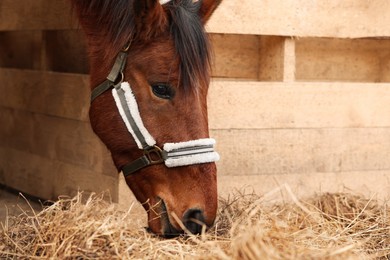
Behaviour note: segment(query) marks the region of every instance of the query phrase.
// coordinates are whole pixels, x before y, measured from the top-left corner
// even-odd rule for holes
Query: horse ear
[[[202,18],[203,23],[206,23],[216,9],[222,1],[223,0],[198,0],[201,1],[200,14],[201,20]]]
[[[148,40],[154,37],[163,32],[166,27],[168,23],[167,16],[162,6],[158,0],[135,0],[133,3],[134,16],[135,22],[135,27],[137,38],[143,40]]]

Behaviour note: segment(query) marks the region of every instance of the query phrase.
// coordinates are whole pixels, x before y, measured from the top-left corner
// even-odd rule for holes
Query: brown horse
[[[210,79],[210,46],[203,26],[222,0],[173,0],[169,1],[147,0],[71,0],[87,39],[90,58],[90,69],[92,92],[92,101],[90,111],[90,121],[95,132],[110,150],[114,162],[118,170],[124,172],[127,184],[148,213],[149,228],[152,232],[165,236],[173,236],[182,233],[185,228],[193,233],[200,233],[203,227],[210,227],[215,220],[217,205],[216,161],[218,156],[213,150],[213,140],[209,138],[206,98]]]

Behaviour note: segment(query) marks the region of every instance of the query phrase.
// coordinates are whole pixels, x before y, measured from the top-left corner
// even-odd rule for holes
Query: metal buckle
[[[148,148],[144,149],[144,155],[149,159],[150,163],[150,165],[160,164],[164,162],[164,158],[162,149],[156,145],[155,145]]]
[[[117,79],[113,82],[114,86],[117,87],[115,86],[120,86],[120,85],[124,80],[124,76],[123,72],[120,72],[118,75]]]

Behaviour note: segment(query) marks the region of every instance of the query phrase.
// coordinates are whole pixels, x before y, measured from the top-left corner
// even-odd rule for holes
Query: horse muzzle
[[[203,210],[195,208],[191,208],[185,211],[183,215],[179,218],[174,212],[169,212],[166,205],[162,200],[161,207],[162,212],[160,216],[161,232],[161,236],[168,238],[176,237],[180,235],[187,234],[187,235],[192,234],[196,235],[200,234],[205,231],[210,227],[205,222],[205,218]],[[157,231],[153,233],[158,233]]]

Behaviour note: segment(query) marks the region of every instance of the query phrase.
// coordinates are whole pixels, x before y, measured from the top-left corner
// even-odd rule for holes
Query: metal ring
[[[149,159],[150,165],[160,164],[164,162],[164,158],[162,149],[156,145],[155,145],[144,150],[144,155]]]
[[[121,71],[118,75],[117,79],[115,80],[114,85],[118,85],[122,83],[124,80],[124,73],[122,72]]]
[[[129,50],[131,43],[130,41],[129,41],[126,46],[125,45],[122,49],[123,52],[127,52]]]

